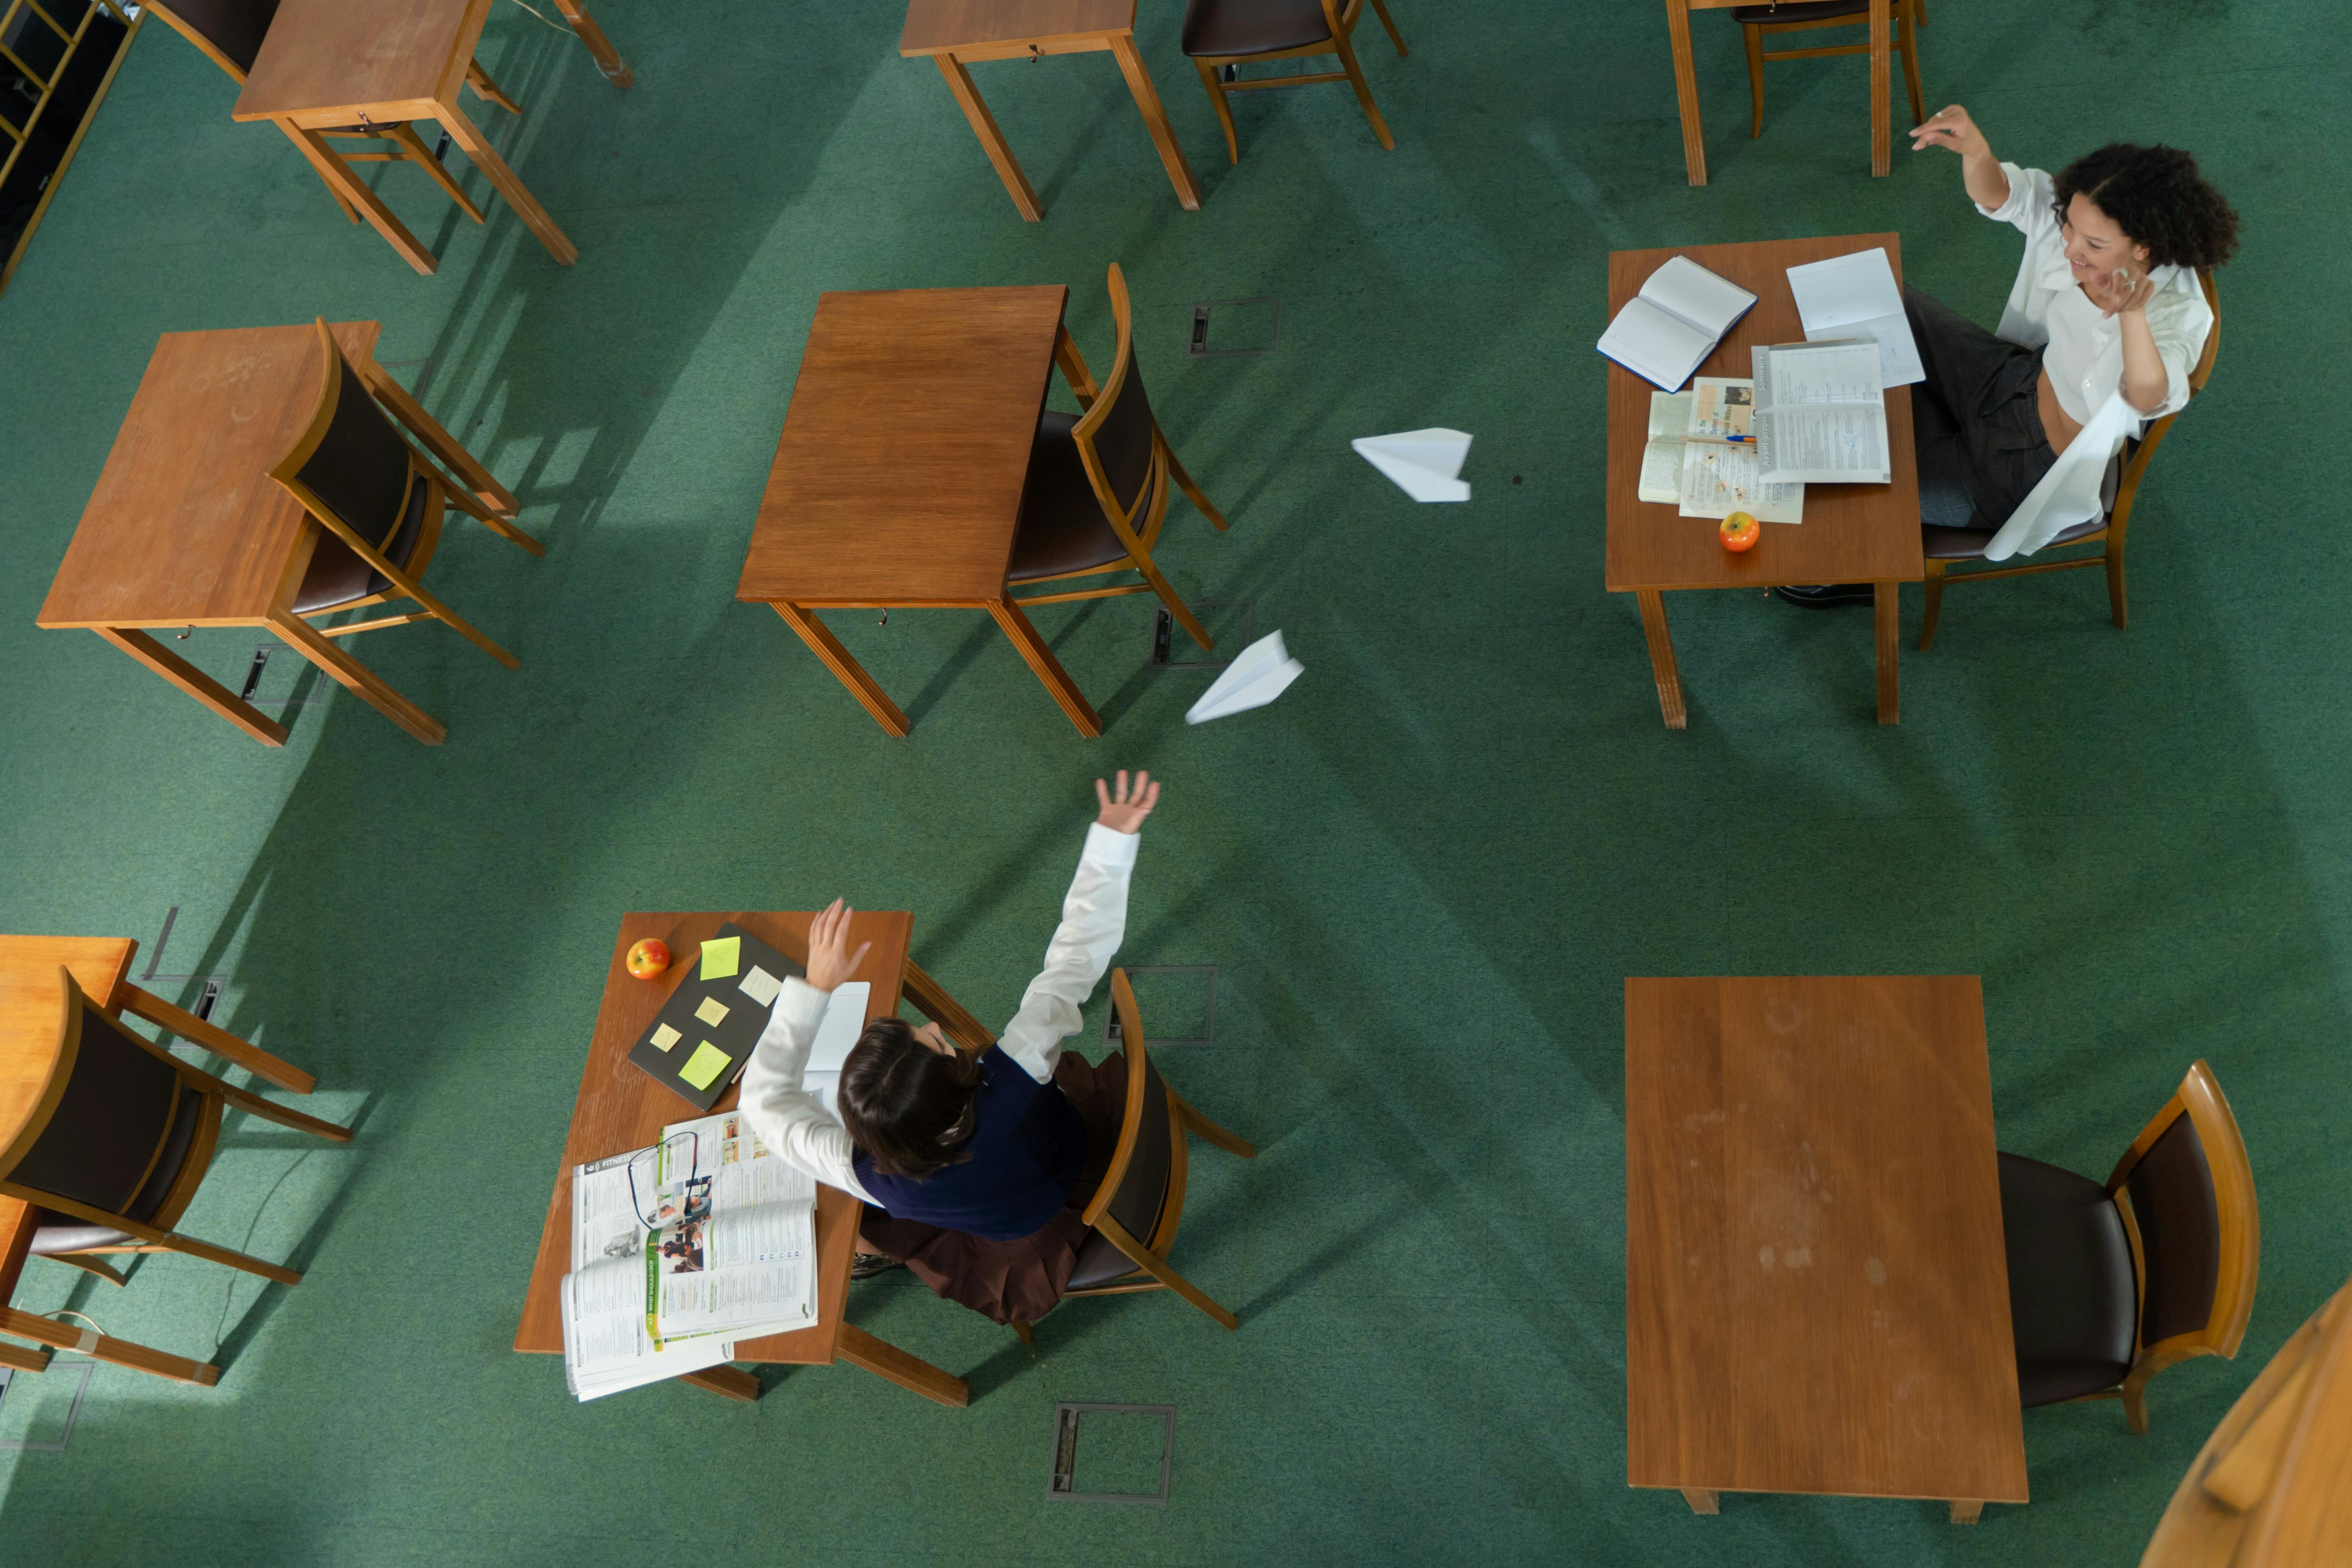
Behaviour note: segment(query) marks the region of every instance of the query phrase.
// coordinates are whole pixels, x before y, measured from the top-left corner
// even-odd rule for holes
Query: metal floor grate
[[[1124,1503],[1164,1507],[1170,1497],[1175,1424],[1175,1406],[1158,1405],[1060,1402],[1055,1406],[1055,1428],[1047,1500],[1060,1502]],[[1159,1415],[1164,1419],[1157,1492],[1080,1492],[1074,1490],[1079,1446],[1081,1417],[1087,1415]]]

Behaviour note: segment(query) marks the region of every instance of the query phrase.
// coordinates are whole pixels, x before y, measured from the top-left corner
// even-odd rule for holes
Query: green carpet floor
[[[1111,61],[1099,54],[976,73],[1050,212],[1020,223],[934,69],[897,56],[897,5],[598,0],[637,85],[615,92],[575,42],[499,4],[482,56],[530,115],[482,114],[582,255],[562,269],[502,206],[478,230],[408,168],[378,185],[444,260],[427,279],[341,218],[281,136],[228,120],[233,84],[161,25],[145,28],[0,310],[5,580],[0,581],[0,929],[154,936],[177,905],[163,975],[227,975],[222,1021],[320,1074],[316,1108],[360,1126],[346,1148],[235,1119],[186,1229],[308,1269],[290,1291],[192,1260],[150,1259],[122,1292],[35,1260],[16,1301],[226,1367],[208,1392],[100,1367],[65,1451],[0,1451],[0,1561],[32,1563],[2132,1563],[2195,1448],[2265,1358],[2352,1267],[2338,1130],[2352,1112],[2345,979],[2352,931],[2341,492],[2308,388],[2342,371],[2347,52],[2333,5],[2189,0],[1937,1],[1922,42],[1930,103],[1967,102],[2005,156],[2050,167],[2115,137],[2187,145],[2246,216],[2213,386],[2161,453],[2137,512],[2129,632],[2111,627],[2095,571],[1955,591],[1932,653],[1905,653],[1902,725],[1873,724],[1869,620],[1721,592],[1672,601],[1691,728],[1662,730],[1633,602],[1601,591],[1604,256],[1612,248],[1898,229],[1908,277],[1990,325],[2014,274],[2017,236],[1970,214],[1952,158],[1907,153],[1869,179],[1863,60],[1774,66],[1765,138],[1749,141],[1738,32],[1715,16],[1695,25],[1714,183],[1686,187],[1659,7],[1394,0],[1410,58],[1368,30],[1360,54],[1399,145],[1381,152],[1344,87],[1244,97],[1237,168],[1177,46],[1177,0],[1146,0],[1139,38],[1207,199],[1181,212]],[[625,910],[860,906],[913,910],[917,958],[992,1024],[1008,1016],[1044,946],[1102,769],[1160,774],[1123,960],[1220,966],[1215,1045],[1164,1059],[1181,1092],[1262,1148],[1254,1165],[1201,1149],[1179,1263],[1243,1319],[1232,1335],[1168,1297],[1069,1303],[1028,1346],[896,1275],[856,1288],[856,1319],[973,1383],[969,1410],[942,1410],[850,1367],[776,1372],[756,1407],[669,1386],[576,1406],[554,1362],[509,1350],[617,919]],[[2210,1059],[2245,1127],[2265,1218],[2263,1284],[2242,1354],[2163,1374],[2145,1439],[2109,1405],[2026,1413],[2032,1501],[1958,1531],[1925,1502],[1733,1497],[1715,1520],[1625,1483],[1622,981],[1628,974],[1979,973],[2002,1145],[2100,1176],[2194,1058]],[[1275,708],[1195,730],[1181,721],[1207,676],[1150,671],[1149,601],[1048,609],[1037,619],[1108,726],[1083,742],[991,624],[965,612],[829,617],[917,726],[891,740],[772,615],[731,595],[817,294],[825,288],[1066,282],[1080,343],[1108,360],[1107,262],[1126,266],[1159,417],[1233,530],[1176,507],[1160,559],[1222,632],[1281,628],[1308,673]],[[32,624],[159,332],[319,316],[382,319],[381,352],[521,497],[542,561],[455,522],[432,581],[524,662],[513,674],[435,625],[362,637],[360,655],[450,727],[432,749],[281,653],[260,695],[299,698],[285,749],[263,749],[91,636]],[[1175,1404],[1174,1493],[1165,1511],[1045,1502],[1055,1400]],[[1468,507],[1416,507],[1347,449],[1348,437],[1433,424],[1474,432]],[[1192,301],[1278,295],[1276,353],[1189,361]],[[55,1435],[66,1378],[12,1387],[0,1438]],[[204,630],[173,645],[234,687],[258,638]],[[1145,1000],[1178,1032],[1201,998],[1165,980]]]

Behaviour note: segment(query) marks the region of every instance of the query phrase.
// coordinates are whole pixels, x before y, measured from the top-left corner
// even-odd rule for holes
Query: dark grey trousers
[[[1923,525],[1990,531],[2004,523],[2054,462],[2035,400],[2042,351],[2006,342],[1931,297],[1906,286],[1902,292],[1906,312],[1927,378],[1911,390]]]

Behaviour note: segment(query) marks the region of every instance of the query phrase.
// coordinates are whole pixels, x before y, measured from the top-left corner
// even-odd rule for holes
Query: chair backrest
[[[395,536],[414,484],[421,482],[412,448],[348,363],[322,317],[316,323],[322,363],[322,387],[319,403],[308,428],[269,474],[320,520],[380,552]]]
[[[66,968],[61,967],[62,1000],[50,1078],[25,1126],[0,1156],[0,1182],[93,1208],[110,1216],[126,1214],[170,1186],[166,1145],[179,1143],[183,1158],[195,1123],[185,1118],[202,1094],[184,1086],[178,1067],[168,1055],[122,1029],[89,1001]]]
[[[2172,1341],[2176,1350],[2234,1356],[2249,1320],[2259,1271],[2259,1219],[2250,1164],[2237,1123],[2208,1064],[2200,1059],[2118,1162],[2106,1185],[2111,1195],[2120,1195],[2140,1274],[2139,1347],[2144,1353]]]
[[[1144,1246],[1153,1247],[1170,1190],[1178,1150],[1165,1087],[1149,1059],[1139,1013],[1124,969],[1113,969],[1110,976],[1112,1004],[1119,1023],[1128,1075],[1121,1128],[1114,1153],[1097,1190],[1082,1215],[1089,1228],[1107,1214]]]
[[[1131,304],[1120,267],[1115,263],[1108,267],[1108,290],[1117,332],[1116,358],[1093,402],[1071,431],[1097,495],[1108,516],[1133,528],[1160,482],[1153,417],[1134,354]]]
[[[145,8],[188,39],[242,85],[254,63],[279,5],[279,0],[150,0]]]

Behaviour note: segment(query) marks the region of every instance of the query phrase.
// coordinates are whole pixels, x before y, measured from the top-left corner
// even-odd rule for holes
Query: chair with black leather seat
[[[281,1107],[199,1070],[127,1030],[93,1004],[61,966],[61,1002],[57,1045],[44,1088],[22,1128],[0,1155],[0,1193],[32,1204],[39,1214],[30,1252],[78,1265],[121,1285],[123,1279],[91,1254],[171,1251],[203,1258],[291,1286],[302,1277],[293,1270],[175,1232],[175,1228],[212,1165],[225,1113],[229,1108],[334,1142],[349,1142],[349,1130]]]
[[[1765,3],[1732,6],[1730,15],[1743,28],[1752,105],[1751,139],[1760,137],[1763,117],[1763,66],[1769,61],[1869,54],[1869,42],[1767,52],[1763,46],[1768,37],[1829,27],[1868,24],[1869,0],[1791,0],[1789,4]],[[1925,0],[1891,0],[1890,50],[1900,57],[1915,126],[1926,117],[1916,60],[1916,30],[1925,19]]]
[[[1219,531],[1229,526],[1180,464],[1150,410],[1134,352],[1131,307],[1122,271],[1115,262],[1108,269],[1108,288],[1117,333],[1117,351],[1111,369],[1097,389],[1066,328],[1058,335],[1055,358],[1086,412],[1076,416],[1048,410],[1042,416],[1034,445],[1007,574],[1008,584],[1043,583],[1133,571],[1143,580],[1028,596],[1015,601],[1024,606],[1153,591],[1203,650],[1213,641],[1151,559],[1173,488],[1179,488]]]
[[[1251,90],[1349,80],[1382,147],[1393,151],[1394,141],[1374,101],[1350,44],[1366,0],[1188,0],[1181,37],[1182,51],[1193,60],[1225,134],[1232,161],[1238,163],[1238,137],[1226,96],[1231,91]],[[1237,68],[1244,64],[1336,54],[1342,70],[1239,80]],[[1401,57],[1408,52],[1383,0],[1370,0]]]
[[[2128,440],[2110,463],[2102,486],[2103,516],[2060,531],[2044,549],[2093,542],[2103,546],[2096,554],[1957,572],[1948,570],[1952,565],[1981,559],[1996,531],[1923,527],[1925,617],[1918,650],[1929,649],[1938,626],[1943,589],[1948,584],[2099,566],[2105,567],[2112,620],[2119,631],[2128,624],[2124,549],[2136,496],[2154,454],[2182,410],[2156,420],[2137,440]],[[2205,389],[2217,357],[2220,334],[2218,294],[2210,272],[2199,271],[2198,279],[2214,319],[2198,362],[2186,377],[2192,399]]]
[[[398,599],[413,600],[421,610],[318,629],[331,638],[432,618],[444,621],[510,669],[520,661],[425,591],[417,582],[437,548],[446,505],[452,504],[534,555],[543,555],[542,545],[487,508],[464,485],[451,483],[407,440],[374,400],[363,377],[348,363],[323,319],[317,321],[323,376],[321,398],[308,429],[269,475],[300,502],[323,528],[291,605],[297,614],[310,619]]]
[[[145,8],[190,41],[241,86],[247,78],[281,0],[151,0]],[[408,121],[362,124],[320,131],[320,135],[336,140],[363,140],[391,143],[392,151],[339,153],[346,162],[405,161],[422,167],[474,223],[483,223],[486,215],[463,191],[434,152],[426,147]],[[468,60],[467,81],[478,96],[515,114],[522,111],[476,61]],[[357,224],[360,215],[331,184],[330,190],[348,219]]]
[[[1188,1182],[1188,1134],[1194,1134],[1242,1158],[1255,1158],[1255,1147],[1198,1112],[1168,1085],[1149,1059],[1139,1008],[1124,968],[1114,968],[1109,975],[1112,1003],[1118,1021],[1127,1071],[1126,1098],[1120,1133],[1108,1166],[1083,1217],[1089,1228],[1063,1293],[1066,1298],[1172,1290],[1230,1331],[1238,1325],[1234,1315],[1177,1272],[1167,1260],[1181,1222]],[[1011,1325],[1025,1343],[1033,1335],[1030,1323],[1017,1319]]]
[[[2148,1430],[2143,1390],[2157,1371],[2196,1355],[2235,1357],[2250,1315],[2259,1272],[2260,1228],[2251,1168],[2238,1125],[2208,1064],[2200,1059],[2118,1162],[2105,1186],[2064,1169],[2003,1152],[1998,1155],[2004,1234],[2021,1398],[2023,1406],[2087,1399],[2121,1398],[2133,1433]]]

